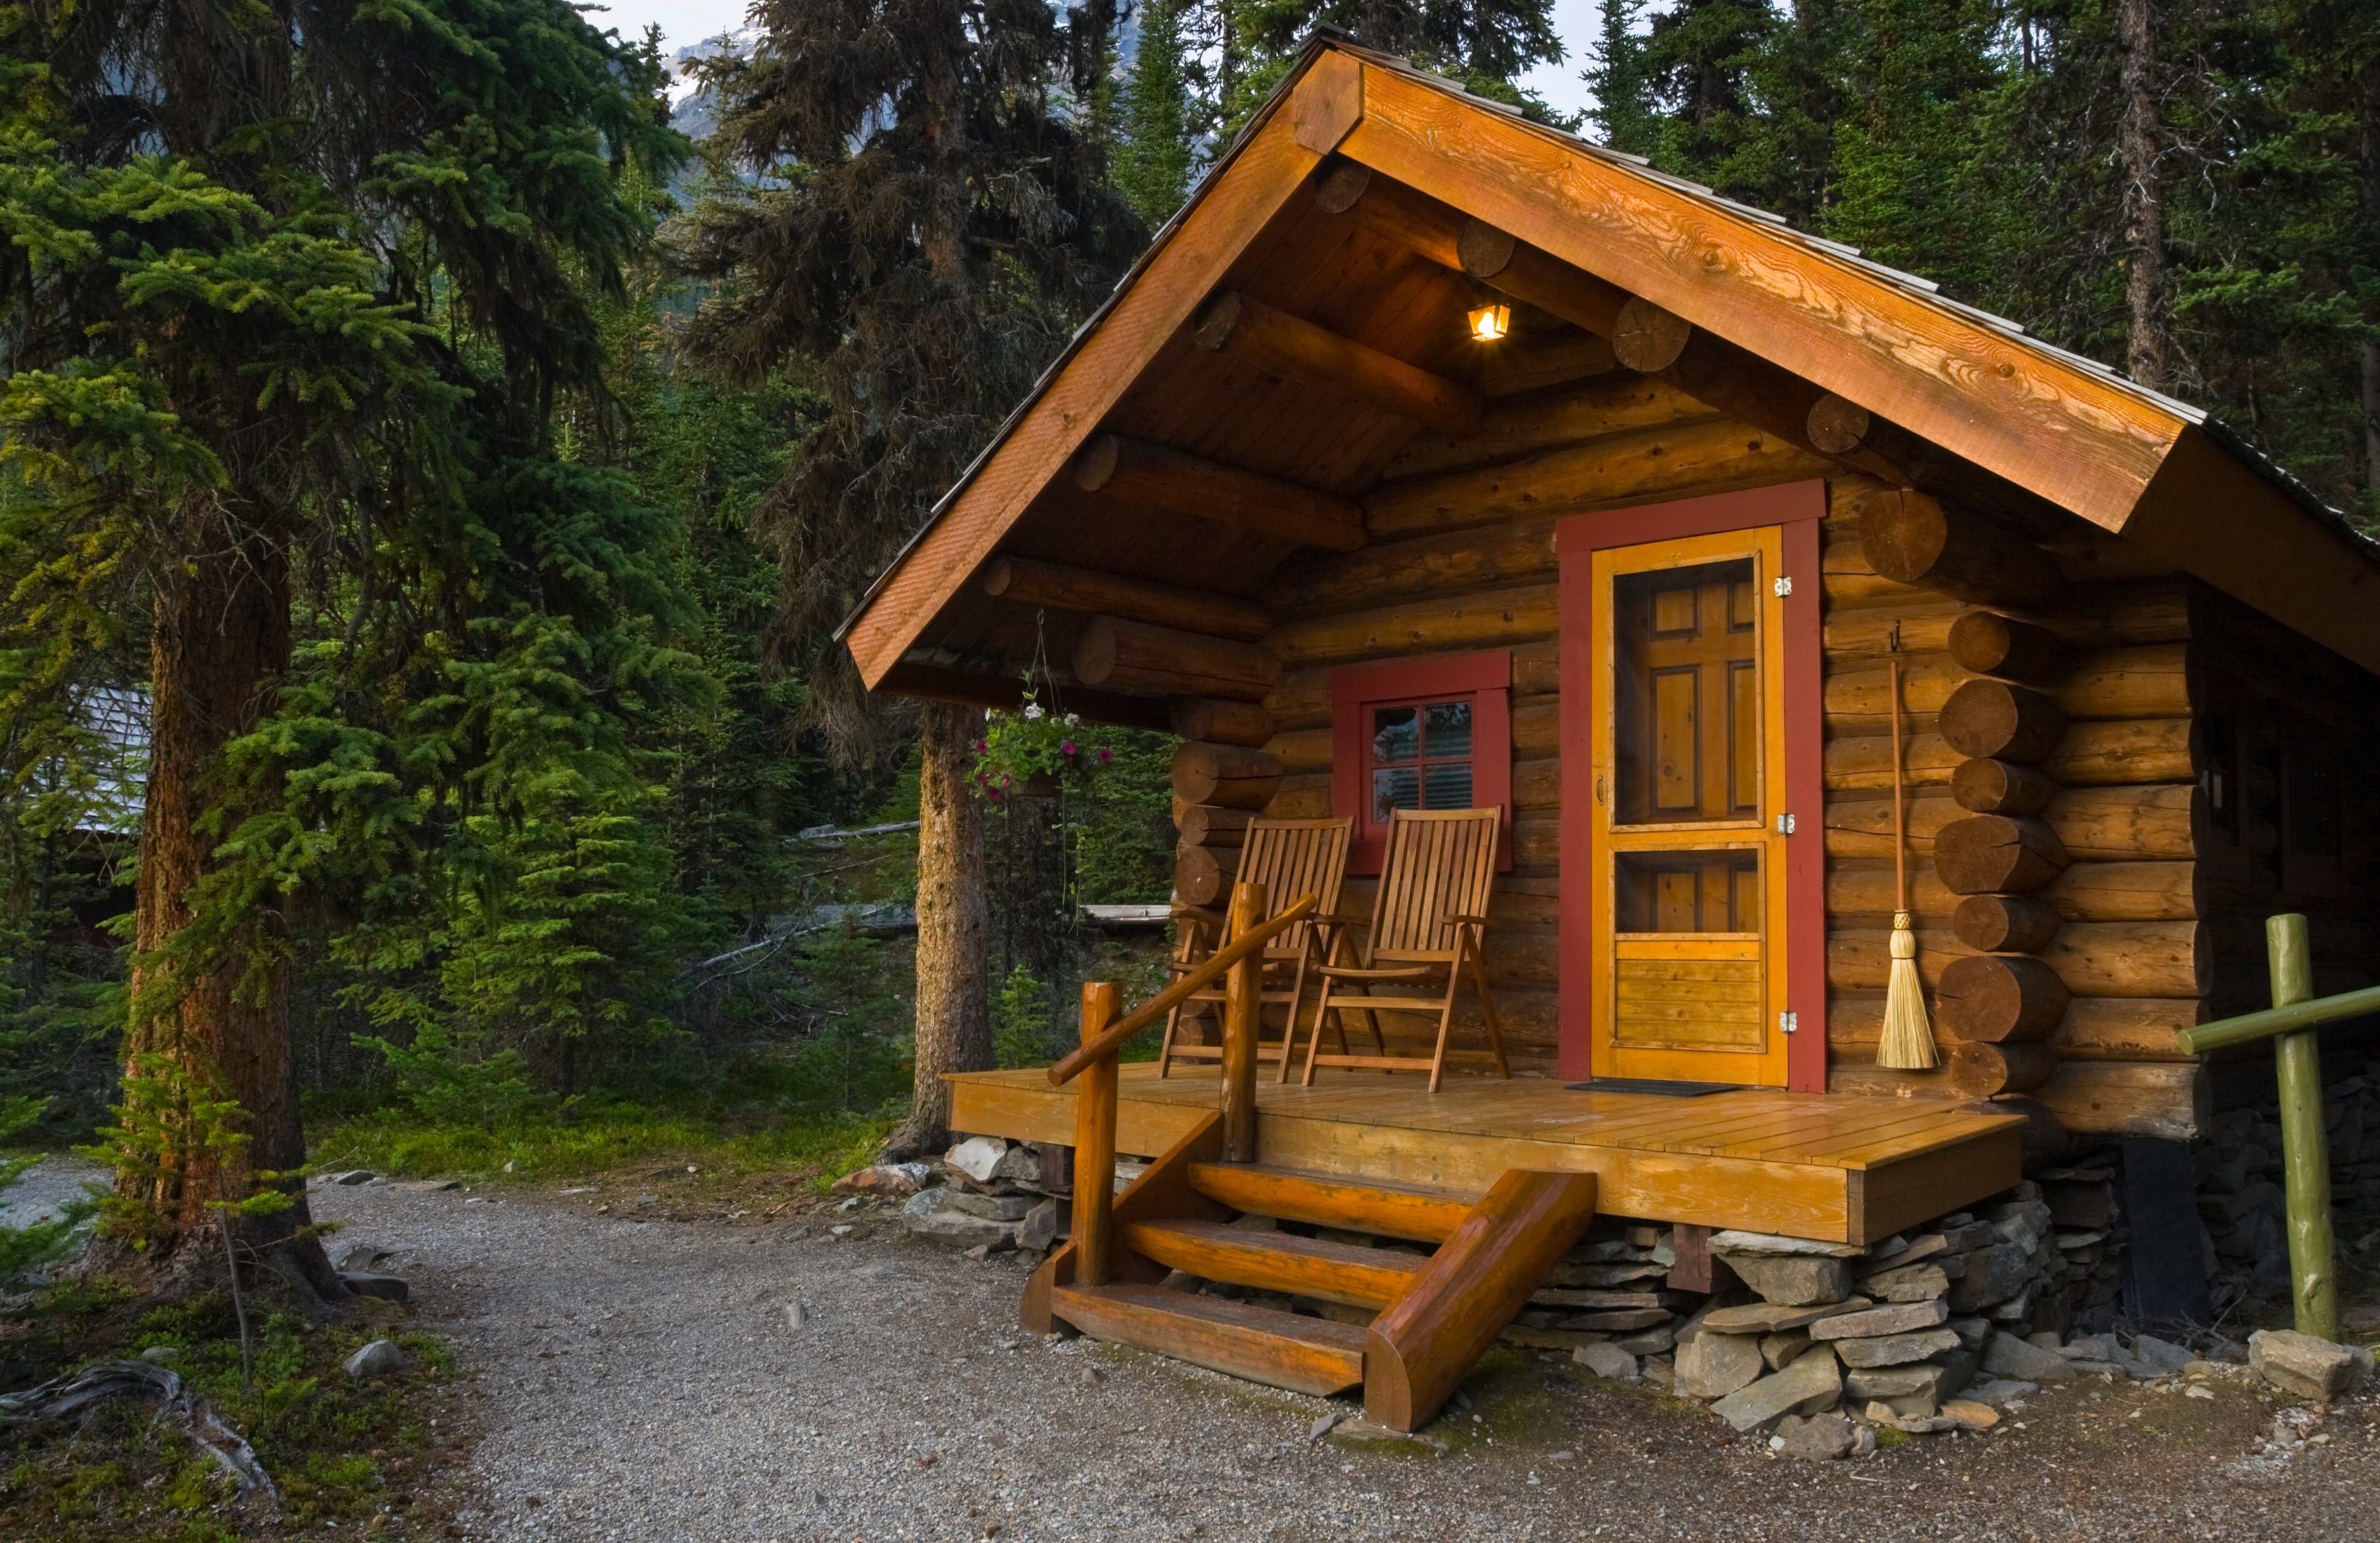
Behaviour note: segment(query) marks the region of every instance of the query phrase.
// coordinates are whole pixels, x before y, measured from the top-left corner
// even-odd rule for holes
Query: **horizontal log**
[[[1970,1042],[1951,1046],[1946,1063],[1946,1080],[1962,1095],[1973,1098],[1988,1098],[2006,1093],[2028,1093],[2045,1085],[2056,1069],[2058,1058],[2046,1045],[2036,1043],[2002,1044]]]
[[[1512,804],[1517,812],[1558,811],[1560,804],[1560,762],[1557,757],[1531,757],[1514,760],[1512,768]]]
[[[2053,967],[2035,956],[2021,955],[1971,955],[1952,961],[1944,970],[1936,995],[1943,1035],[1950,1040],[1989,1042],[2026,1041],[2041,1039],[2053,1030],[2065,1014],[2072,995]]]
[[[1381,470],[1382,479],[1391,480],[1476,466],[1537,451],[1634,431],[1715,418],[1710,407],[1662,381],[1621,371],[1551,390],[1491,402],[1478,430],[1466,434],[1448,434],[1427,429],[1417,431]]]
[[[1210,699],[1184,698],[1175,699],[1169,708],[1172,730],[1181,739],[1261,747],[1278,730],[1270,712],[1257,703]]]
[[[1083,685],[1260,702],[1279,675],[1279,665],[1264,649],[1252,644],[1184,632],[1111,616],[1094,617],[1079,633],[1072,658],[1075,675]]]
[[[1227,898],[1238,866],[1239,849],[1227,846],[1181,845],[1176,850],[1173,881],[1174,904],[1201,907],[1214,906]]]
[[[2034,955],[2054,969],[2075,997],[2195,999],[2213,988],[2212,945],[2204,925],[2194,920],[2084,922],[2066,925]]]
[[[1852,466],[1863,468],[1884,478],[1890,486],[1919,488],[1973,508],[2000,511],[2034,529],[2055,528],[2065,515],[2048,500],[1948,451],[1938,443],[1840,395],[1826,393],[1808,402],[1802,428],[1815,447]]]
[[[1457,242],[1465,221],[1461,213],[1410,187],[1374,173],[1371,168],[1353,161],[1336,158],[1316,183],[1315,205],[1325,213],[1346,216],[1384,239],[1404,247],[1449,270],[1462,267]]]
[[[1592,378],[1609,375],[1619,370],[1608,341],[1572,328],[1534,329],[1484,351],[1474,366],[1472,385],[1489,400],[1532,395],[1553,388],[1577,385]]]
[[[1476,427],[1484,415],[1485,402],[1476,391],[1239,293],[1228,291],[1208,303],[1194,321],[1193,338],[1198,347],[1209,352],[1225,352],[1258,370],[1366,403],[1390,414],[1446,431],[1466,431]]]
[[[1254,810],[1201,804],[1177,803],[1174,820],[1179,846],[1243,846],[1248,822],[1258,816]]]
[[[1331,779],[1328,773],[1282,779],[1270,800],[1260,810],[1268,819],[1317,819],[1332,817]]]
[[[1264,608],[1232,597],[1025,558],[1000,557],[986,565],[979,581],[984,593],[1021,604],[1092,614],[1108,614],[1148,624],[1248,642],[1262,638],[1272,628],[1273,617]]]
[[[1557,585],[1538,584],[1520,588],[1471,591],[1348,614],[1318,616],[1283,622],[1273,634],[1269,647],[1285,667],[1488,648],[1551,637],[1559,627],[1560,613]]]
[[[2071,723],[2039,771],[2065,787],[2184,782],[2195,775],[2191,755],[2192,722],[2186,719],[2118,723]],[[1888,724],[1880,715],[1874,723],[1829,718],[1824,764],[1827,787],[1831,791],[1890,787],[1892,780]],[[1904,772],[1911,785],[1950,784],[1958,768],[1970,759],[1950,747],[1938,734],[1913,726],[1904,744]]]
[[[1617,356],[1620,322],[1632,299],[1626,290],[1586,273],[1486,222],[1473,218],[1464,225],[1458,237],[1457,253],[1461,269],[1472,278],[1572,323],[1583,330],[1614,341]]]
[[[1171,761],[1170,776],[1172,794],[1188,805],[1210,804],[1237,808],[1260,808],[1275,790],[1283,772],[1280,760],[1265,749],[1195,741],[1179,746]]]
[[[2067,718],[2051,698],[2031,688],[1992,679],[1974,678],[1959,686],[1943,704],[1937,715],[1937,732],[1951,747],[1969,757],[1997,759],[2022,764],[2037,764],[2057,747],[2066,727]]]
[[[2063,1060],[2168,1061],[2187,1060],[2175,1038],[2179,1030],[2206,1020],[2204,1002],[2191,999],[2138,999],[2075,997],[2057,1027],[2040,1042]],[[1880,1038],[1885,995],[1878,990],[1832,993],[1828,1002],[1828,1042],[1831,1052],[1871,1055]]]
[[[903,661],[892,669],[876,689],[881,694],[1014,711],[1022,706],[1024,687],[1022,672],[994,674]],[[1163,732],[1167,723],[1164,703],[1114,690],[1069,689],[1065,694],[1065,706],[1087,722]]]
[[[2049,556],[2020,533],[1966,511],[1953,511],[1936,499],[1908,489],[1874,493],[1860,501],[1859,524],[1862,551],[1876,574],[1897,582],[1936,590],[1982,604],[2006,604],[2028,613],[2053,610],[2065,596],[2065,581]]]
[[[1326,726],[1331,720],[1330,685],[1333,667],[1311,665],[1284,670],[1281,679],[1263,703],[1283,730]],[[1512,645],[1512,695],[1516,703],[1525,698],[1548,696],[1559,689],[1559,647],[1555,638]]]
[[[2189,861],[2130,861],[2078,860],[2035,895],[2068,921],[2129,921],[2185,920],[2199,916],[2204,908],[2196,864]]]
[[[1956,893],[2025,893],[2044,887],[2069,865],[2070,858],[2056,832],[2046,823],[2031,818],[1997,815],[1969,815],[1942,826],[1933,844],[1933,865],[1944,886]]]
[[[1512,743],[1515,755],[1539,755],[1556,753],[1560,747],[1560,699],[1550,696],[1539,696],[1513,700],[1512,711]]]
[[[1142,503],[1174,513],[1253,529],[1301,544],[1335,552],[1353,552],[1367,541],[1362,510],[1351,502],[1275,478],[1236,468],[1184,452],[1106,432],[1093,436],[1077,454],[1071,469],[1075,482],[1083,490]]]
[[[1894,869],[1888,855],[1871,858],[1831,859],[1827,863],[1826,905],[1830,926],[1840,925],[1842,917],[1888,918],[1898,907]],[[1912,863],[1909,869],[1913,914],[1947,924],[1961,898],[1945,890],[1927,864]]]
[[[2061,789],[2054,780],[2037,769],[1988,758],[1974,758],[1962,761],[1951,775],[1952,800],[1970,812],[2028,815],[2041,813]]]
[[[1716,419],[1650,430],[1545,452],[1479,468],[1382,485],[1364,498],[1368,529],[1379,539],[1461,526],[1624,506],[1664,493],[1697,493],[1763,485],[1823,475],[1829,464],[1778,437],[1729,419]]]
[[[1950,656],[1960,667],[1976,674],[1990,675],[2034,686],[2051,686],[2064,678],[2073,663],[2057,635],[2048,629],[1987,611],[1970,611],[1951,623],[1946,640]]]
[[[2122,1135],[2187,1140],[2203,1134],[2212,1116],[2211,1085],[2203,1067],[2195,1064],[2063,1061],[2048,1082],[2034,1095],[2070,1130],[2079,1134]]]
[[[2186,720],[2192,711],[2182,644],[2082,651],[2067,680],[2042,691],[1968,673],[1946,653],[1908,653],[1902,657],[1902,707],[1912,717],[1949,711],[1956,700],[1962,713],[1996,712],[2007,719],[2046,702],[2068,721]],[[1828,666],[1822,697],[1830,725],[1838,733],[1888,734],[1891,699],[1888,662],[1876,660]],[[2054,754],[2062,738],[2053,731],[2056,717],[2043,713],[2045,755]]]
[[[1265,748],[1276,758],[1285,774],[1299,775],[1327,772],[1333,762],[1333,730],[1327,726],[1278,733],[1266,744]]]
[[[1970,816],[1937,787],[1922,787],[1907,802],[1908,842],[1912,857],[1932,856],[1942,830],[1961,819],[2030,819],[2046,825],[2072,861],[2114,863],[2192,858],[2199,799],[2191,784],[2167,784],[2143,786],[2067,788],[2057,794],[2039,817]],[[1864,791],[1828,796],[1824,811],[1827,854],[1831,857],[1891,857],[1892,807],[1890,797]]]
[[[1952,919],[1953,931],[1961,943],[1981,953],[2028,953],[2039,951],[2055,937],[2063,922],[2054,908],[2040,900],[2016,895],[1981,894],[1966,896],[1959,905]]]
[[[1293,559],[1270,576],[1264,601],[1281,614],[1303,618],[1316,614],[1357,611],[1396,602],[1551,579],[1557,568],[1551,516],[1465,530],[1436,533],[1397,541],[1377,542],[1358,553],[1327,558]]]

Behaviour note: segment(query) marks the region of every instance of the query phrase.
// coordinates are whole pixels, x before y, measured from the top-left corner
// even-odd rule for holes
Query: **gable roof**
[[[842,633],[870,687],[905,688],[895,670],[976,572],[1022,531],[1037,500],[1064,499],[1062,469],[1160,361],[1196,363],[1181,340],[1196,310],[1280,238],[1295,196],[1328,158],[1343,158],[1498,230],[1853,403],[2012,490],[2151,550],[2371,670],[2380,667],[2380,565],[2372,544],[2198,410],[2027,334],[2017,324],[1942,297],[1934,286],[1627,156],[1542,125],[1388,56],[1327,36],[1318,39],[1103,306],[1081,329],[845,623]],[[1330,469],[1351,494],[1386,464],[1379,437],[1353,418],[1340,431],[1358,446]],[[1293,543],[1256,541],[1216,554],[1222,572],[1269,568]],[[1208,390],[1219,419],[1246,403]]]

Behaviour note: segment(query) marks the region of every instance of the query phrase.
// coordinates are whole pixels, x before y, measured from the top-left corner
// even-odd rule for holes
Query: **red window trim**
[[[1498,650],[1454,656],[1388,662],[1337,669],[1330,676],[1332,720],[1332,808],[1334,818],[1353,817],[1357,822],[1347,862],[1350,873],[1377,874],[1382,866],[1384,839],[1367,829],[1366,711],[1370,705],[1469,697],[1473,704],[1474,732],[1473,778],[1475,807],[1501,807],[1498,859],[1500,872],[1513,868],[1511,708],[1512,657],[1509,650]]]
[[[1788,928],[1785,944],[1789,1006],[1799,1025],[1788,1046],[1788,1088],[1824,1092],[1827,1080],[1827,935],[1824,855],[1821,529],[1828,506],[1827,483],[1814,480],[1566,517],[1555,527],[1558,561],[1560,760],[1559,1065],[1563,1078],[1582,1081],[1592,1076],[1590,978],[1592,763],[1585,748],[1593,742],[1592,555],[1597,550],[1767,527],[1780,528],[1782,564],[1795,586],[1784,601],[1785,808],[1796,816],[1796,833],[1787,838]]]

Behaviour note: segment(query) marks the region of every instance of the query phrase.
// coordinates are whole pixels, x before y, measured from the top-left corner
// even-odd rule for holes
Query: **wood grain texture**
[[[1943,884],[1955,893],[2024,893],[2042,888],[2057,877],[2071,860],[2053,827],[2038,820],[1998,815],[1971,815],[1942,827],[1933,844],[1933,865]]]
[[[1318,1396],[1330,1396],[1359,1385],[1364,1377],[1365,1331],[1353,1326],[1206,1295],[1194,1295],[1137,1283],[1119,1283],[1095,1290],[1061,1286],[1050,1293],[1053,1315],[1094,1338],[1127,1344],[1245,1379]]]
[[[1485,401],[1472,387],[1444,378],[1236,291],[1226,291],[1199,312],[1193,334],[1198,346],[1210,352],[1226,352],[1257,369],[1361,400],[1398,417],[1453,432],[1475,428],[1485,414]]]
[[[1071,662],[1075,678],[1088,686],[1173,695],[1198,695],[1255,702],[1262,699],[1278,675],[1278,663],[1257,644],[1201,635],[1105,614],[1093,618],[1079,633]]]
[[[997,558],[985,569],[980,583],[985,593],[1023,605],[1072,611],[1087,614],[1111,614],[1158,626],[1248,642],[1263,638],[1273,627],[1273,617],[1261,607],[1232,597],[1028,559]]]
[[[2041,959],[2028,955],[1973,955],[1955,960],[1944,970],[1936,999],[1945,1037],[1957,1040],[1996,1043],[2040,1039],[2055,1028],[2065,1014],[2072,995],[2055,969]]]
[[[1543,1279],[1546,1270],[1577,1241],[1596,1215],[1597,1185],[1591,1173],[1515,1171],[1500,1176],[1401,1295],[1373,1321],[1365,1340],[1365,1403],[1366,1418],[1393,1429],[1413,1430],[1431,1418]]]
[[[1237,154],[1206,184],[1172,239],[1152,252],[1098,327],[1059,368],[1050,383],[920,541],[907,553],[855,619],[845,638],[864,680],[873,688],[889,673],[919,632],[985,559],[1088,435],[1310,174],[1320,157],[1298,144],[1286,115],[1276,113],[1254,125]]]
[[[1208,1163],[1192,1169],[1189,1179],[1208,1198],[1241,1212],[1435,1244],[1450,1236],[1475,1204],[1475,1196],[1375,1181],[1361,1182],[1251,1164]]]
[[[1121,1231],[1122,1244],[1157,1263],[1206,1279],[1371,1308],[1383,1307],[1405,1291],[1425,1262],[1412,1254],[1305,1237],[1288,1232],[1246,1230],[1211,1221],[1163,1221],[1130,1224]]]
[[[1073,481],[1084,491],[1229,525],[1252,528],[1330,552],[1360,550],[1366,541],[1361,508],[1350,502],[1276,478],[1246,470],[1189,453],[1105,432],[1090,439],[1071,463]]]
[[[2010,604],[2030,612],[2054,609],[2065,598],[2066,581],[2047,554],[2019,532],[1913,490],[1899,489],[1870,493],[1859,502],[1859,537],[1865,558],[1876,574],[1890,580],[1985,604]]]
[[[1263,747],[1278,730],[1271,714],[1259,704],[1211,699],[1181,698],[1170,705],[1169,723],[1172,733],[1186,741],[1207,741],[1240,747]]]
[[[1228,1219],[1223,1207],[1191,1189],[1188,1177],[1195,1164],[1213,1161],[1221,1155],[1221,1116],[1218,1111],[1201,1111],[1175,1140],[1159,1151],[1146,1169],[1113,1201],[1111,1224],[1118,1229],[1137,1221],[1161,1217],[1218,1221]],[[1060,1242],[1028,1279],[1020,1311],[1020,1324],[1030,1333],[1048,1334],[1057,1328],[1050,1312],[1050,1292],[1075,1283],[1076,1243],[1071,1236]],[[1163,1279],[1164,1270],[1128,1250],[1110,1255],[1111,1277],[1152,1282]]]
[[[2212,1087],[2204,1068],[2192,1063],[2157,1063],[2065,1061],[2034,1097],[2049,1109],[2069,1130],[2082,1134],[2117,1133],[2186,1141],[2204,1133],[2212,1115]]]

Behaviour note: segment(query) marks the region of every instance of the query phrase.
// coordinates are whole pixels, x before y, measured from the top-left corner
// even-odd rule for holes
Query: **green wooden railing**
[[[2285,1187],[2296,1327],[2300,1331],[2336,1341],[2339,1330],[2330,1180],[2316,1028],[2324,1024],[2380,1011],[2380,986],[2314,1000],[2312,994],[2312,965],[2307,918],[2299,913],[2269,917],[2266,927],[2273,1008],[2180,1031],[2181,1050],[2192,1053],[2275,1038]]]

